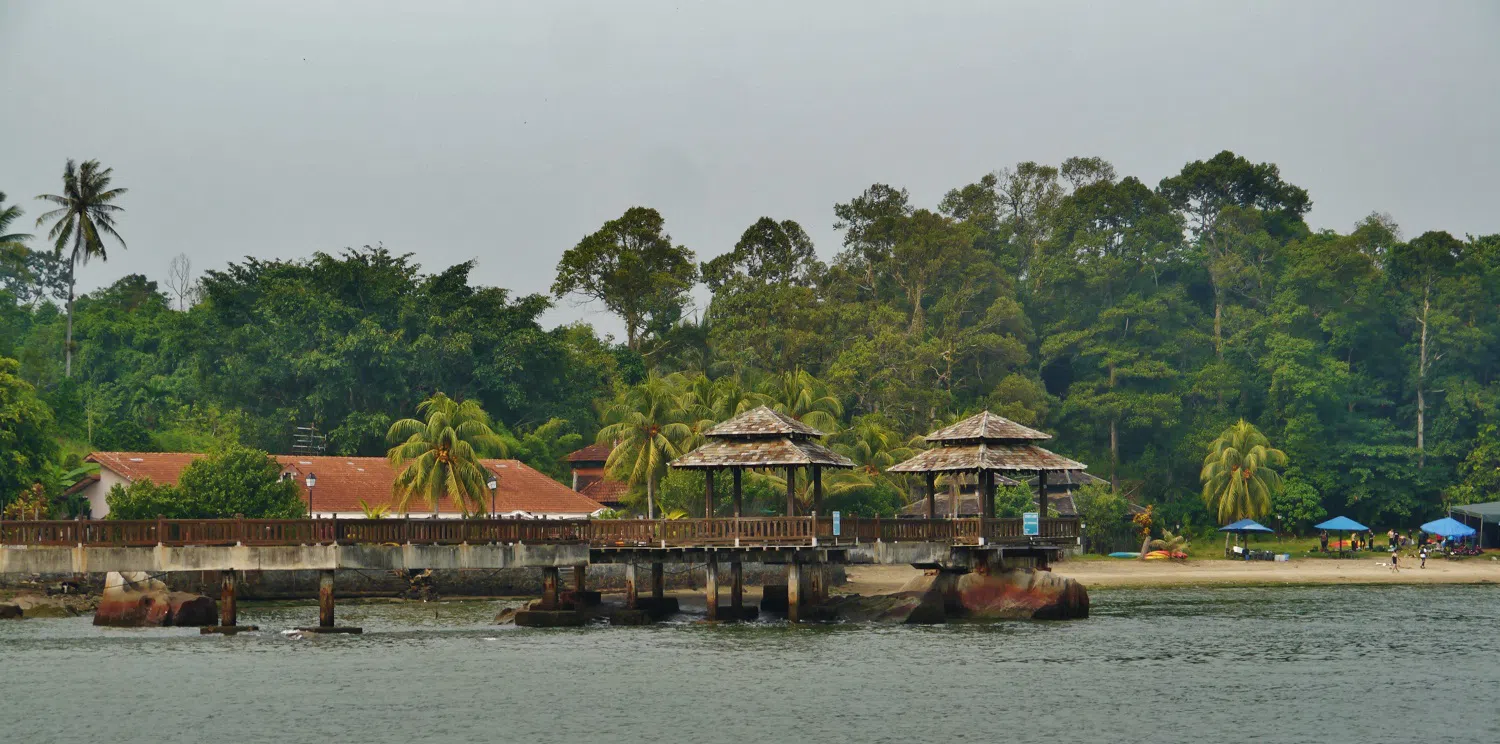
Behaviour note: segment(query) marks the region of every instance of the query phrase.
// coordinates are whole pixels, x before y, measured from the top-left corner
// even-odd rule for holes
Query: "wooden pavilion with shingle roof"
[[[812,512],[821,513],[823,468],[853,468],[854,462],[815,441],[825,435],[821,431],[765,406],[760,406],[715,426],[704,434],[708,442],[671,462],[673,468],[705,470],[705,516],[711,517],[715,514],[714,493],[714,475],[717,470],[730,469],[733,477],[733,517],[742,517],[742,489],[743,471],[747,468],[775,469],[785,467],[787,488],[787,516],[796,516],[795,489],[798,468],[808,470],[813,492]]]
[[[1047,472],[1085,470],[1085,465],[1037,446],[1034,442],[1049,440],[1051,436],[985,411],[927,435],[924,439],[936,445],[912,458],[890,468],[890,472],[926,474],[927,496],[927,518],[936,518],[935,480],[938,473],[978,473],[982,517],[991,518],[995,515],[994,492],[996,473],[1035,472],[1038,480],[1038,509],[1043,518],[1047,513]]]

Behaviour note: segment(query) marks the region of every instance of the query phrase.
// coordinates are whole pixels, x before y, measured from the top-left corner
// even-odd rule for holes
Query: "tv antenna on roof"
[[[322,455],[326,449],[326,436],[318,433],[315,425],[296,427],[294,430],[291,454],[298,455]]]

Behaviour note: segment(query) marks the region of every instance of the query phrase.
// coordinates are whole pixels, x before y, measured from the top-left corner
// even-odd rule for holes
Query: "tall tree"
[[[18,247],[31,238],[31,234],[15,233],[6,233],[11,224],[24,213],[18,205],[12,204],[8,206],[4,204],[6,197],[5,192],[0,192],[0,249],[11,247]]]
[[[439,500],[447,495],[466,513],[482,512],[489,492],[488,476],[480,460],[484,457],[505,456],[505,444],[492,428],[489,415],[473,400],[455,401],[440,392],[418,404],[419,419],[401,419],[392,424],[386,436],[392,446],[386,456],[397,475],[393,483],[393,511],[405,512],[412,497],[420,497],[432,507],[434,518],[439,515]]]
[[[664,220],[655,209],[633,206],[619,218],[611,221],[564,253],[557,267],[557,277],[552,286],[552,293],[559,298],[571,293],[577,293],[601,302],[624,321],[629,349],[640,351],[645,334],[651,329],[665,330],[679,320],[688,301],[688,292],[698,275],[693,252],[682,246],[674,246],[664,227]]]
[[[36,197],[59,207],[38,216],[37,226],[49,220],[54,221],[47,238],[54,241],[56,255],[67,254],[68,318],[65,346],[65,377],[71,377],[73,350],[73,316],[77,268],[92,258],[107,260],[104,236],[114,237],[124,249],[125,243],[115,229],[115,216],[124,209],[112,202],[127,192],[126,188],[110,188],[112,181],[112,168],[102,168],[98,160],[89,160],[78,165],[70,158],[66,163],[63,179],[64,190],[61,195],[44,194]]]
[[[1412,380],[1415,396],[1415,439],[1420,467],[1425,467],[1427,453],[1426,440],[1428,405],[1427,397],[1436,364],[1444,358],[1445,352],[1441,350],[1447,334],[1462,322],[1452,311],[1451,282],[1464,258],[1465,245],[1446,232],[1428,232],[1409,242],[1395,246],[1390,255],[1391,272],[1406,298],[1406,320],[1416,327],[1411,344],[1414,360]]]
[[[642,382],[625,390],[622,396],[605,408],[601,420],[603,424],[595,441],[613,446],[605,467],[616,478],[634,487],[645,486],[648,518],[655,519],[657,489],[670,461],[683,453],[694,432],[688,421],[691,414],[684,405],[683,394],[670,380],[653,372]]]
[[[1209,452],[1204,459],[1200,479],[1203,485],[1202,496],[1206,506],[1213,510],[1221,522],[1230,523],[1241,519],[1262,517],[1269,511],[1273,494],[1281,485],[1281,476],[1275,468],[1284,466],[1288,460],[1282,451],[1271,447],[1267,438],[1253,425],[1242,419],[1222,433],[1211,443]]]

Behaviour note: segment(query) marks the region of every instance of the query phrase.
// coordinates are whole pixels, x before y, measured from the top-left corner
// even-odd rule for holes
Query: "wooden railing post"
[[[157,519],[156,532],[156,536],[158,544],[164,544],[166,539],[166,527],[164,515],[158,514]]]

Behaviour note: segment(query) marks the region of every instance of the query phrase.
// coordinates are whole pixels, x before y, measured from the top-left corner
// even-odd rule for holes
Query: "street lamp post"
[[[491,519],[496,518],[496,494],[498,487],[498,481],[495,474],[491,471],[486,485],[491,491]]]
[[[305,484],[308,490],[308,502],[309,514],[312,518],[316,518],[313,506],[313,491],[317,481],[315,474],[309,471],[305,479]]]

